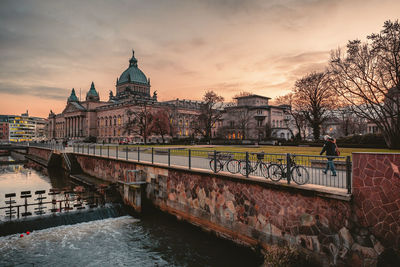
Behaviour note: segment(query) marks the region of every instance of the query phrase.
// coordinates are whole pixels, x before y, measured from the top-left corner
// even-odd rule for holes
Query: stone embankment
[[[145,193],[147,198],[156,206],[162,210],[220,236],[242,244],[268,249],[271,245],[292,246],[308,257],[325,266],[332,265],[375,266],[380,261],[395,261],[400,247],[400,154],[380,154],[354,153],[353,158],[353,190],[352,195],[336,190],[329,190],[318,187],[277,184],[264,180],[254,179],[220,173],[216,174],[205,171],[178,167],[104,158],[96,156],[76,154],[76,159],[85,173],[112,182],[146,181]],[[131,170],[137,170],[140,175],[130,175]]]

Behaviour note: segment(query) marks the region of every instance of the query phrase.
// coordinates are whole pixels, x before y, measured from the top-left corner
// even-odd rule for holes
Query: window
[[[260,120],[257,121],[257,126],[260,127],[262,126],[262,121]]]
[[[114,117],[114,125],[115,127],[117,120],[116,122],[116,117]]]
[[[230,127],[232,127],[233,129],[234,125],[234,121],[230,121]]]
[[[273,120],[272,123],[272,127],[275,127],[275,120]]]

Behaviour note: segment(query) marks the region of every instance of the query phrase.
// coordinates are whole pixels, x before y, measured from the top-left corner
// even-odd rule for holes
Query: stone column
[[[72,124],[71,131],[72,129],[71,136],[71,137],[75,137],[75,132],[74,134],[75,128],[75,117],[71,117]]]
[[[75,118],[78,120],[78,129],[76,131],[76,136],[80,137],[78,136],[80,136],[81,124],[81,116],[79,116]]]
[[[74,136],[77,137],[77,135],[78,129],[77,131],[78,127],[78,121],[76,115],[74,118],[74,125],[75,123],[74,132]]]

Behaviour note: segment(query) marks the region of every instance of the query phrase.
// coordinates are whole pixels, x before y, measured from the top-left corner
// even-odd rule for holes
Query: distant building
[[[99,142],[116,143],[124,141],[136,143],[140,143],[145,141],[141,135],[126,129],[125,125],[130,122],[133,118],[128,111],[141,112],[142,107],[149,111],[154,112],[161,110],[168,114],[169,119],[174,129],[170,134],[167,140],[171,139],[172,137],[183,138],[194,135],[190,125],[195,118],[199,115],[199,103],[195,101],[177,100],[162,102],[158,102],[156,90],[151,96],[150,89],[150,79],[138,68],[138,62],[133,53],[129,61],[129,66],[116,80],[116,93],[110,92],[108,101],[101,101],[93,81],[84,101],[78,99],[73,88],[67,102],[66,108],[60,114],[56,114],[51,111],[48,118],[49,122],[47,128],[49,138],[57,140],[82,140],[90,138],[96,139]],[[150,135],[145,142],[161,142],[160,136],[154,135]]]
[[[45,139],[45,134],[46,119],[37,117],[30,117],[27,110],[27,112],[20,115],[0,115],[0,141],[17,142],[25,142],[40,141]]]
[[[219,137],[233,140],[237,139],[262,140],[273,138],[288,139],[292,138],[292,134],[287,124],[289,114],[287,113],[288,106],[277,106],[269,105],[269,97],[251,94],[253,95],[237,97],[237,104],[224,107],[224,113],[221,119],[217,124],[215,128],[214,136],[221,136]]]
[[[6,115],[0,115],[0,142],[8,142],[9,136],[9,129],[8,116]]]

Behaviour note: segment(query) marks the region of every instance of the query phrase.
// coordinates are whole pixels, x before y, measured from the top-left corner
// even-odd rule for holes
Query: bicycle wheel
[[[302,185],[306,184],[309,180],[309,174],[306,168],[302,166],[297,166],[293,168],[292,167],[291,176],[292,180],[297,184],[300,185]]]
[[[278,181],[282,178],[282,175],[283,171],[281,166],[277,164],[271,164],[268,168],[268,178],[269,178],[273,181],[277,182]]]
[[[264,163],[260,163],[259,167],[260,169],[261,175],[266,178],[268,178],[269,174],[268,176],[268,168],[266,164]]]
[[[217,159],[216,161],[216,165],[214,163],[214,159],[211,159],[209,165],[210,163],[210,169],[214,172],[219,172],[223,167],[222,163]],[[215,171],[215,166],[216,166],[216,170]]]
[[[240,170],[239,165],[239,161],[235,159],[232,159],[230,160],[226,163],[227,169],[230,173],[235,174],[239,172]]]

